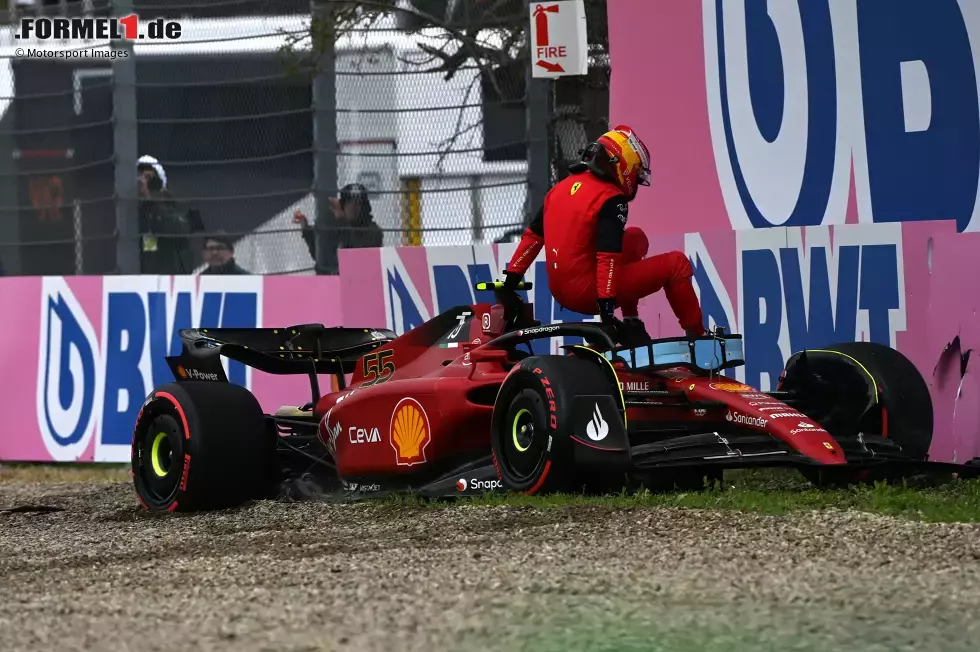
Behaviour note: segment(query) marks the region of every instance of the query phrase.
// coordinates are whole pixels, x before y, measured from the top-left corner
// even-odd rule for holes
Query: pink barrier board
[[[136,276],[132,277],[17,277],[0,279],[0,314],[5,315],[0,331],[0,359],[11,373],[3,380],[2,399],[4,426],[0,441],[0,461],[77,461],[128,462],[132,429],[140,406],[152,387],[174,380],[163,356],[179,352],[178,329],[192,327],[266,327],[318,322],[331,326],[341,326],[339,279],[334,277],[183,276],[177,277]],[[301,377],[274,377],[225,360],[229,380],[252,389],[265,410],[309,400],[308,379]],[[322,379],[321,385],[329,388],[329,379]]]
[[[980,321],[975,314],[980,300],[972,285],[980,275],[980,234],[957,234],[954,221],[712,231],[700,234],[666,235],[652,238],[651,254],[676,249],[686,253],[694,265],[696,286],[708,326],[722,325],[744,336],[746,364],[728,374],[763,390],[773,389],[786,359],[796,351],[842,342],[873,341],[896,348],[910,358],[930,385],[935,405],[936,430],[932,450],[933,459],[965,461],[980,454],[980,408],[976,407],[980,381],[960,355],[980,345]],[[450,307],[493,299],[473,290],[476,282],[499,278],[515,244],[466,247],[403,248],[341,252],[341,293],[348,322],[390,328],[401,334]],[[563,310],[549,294],[543,252],[525,277],[535,285],[524,297],[535,304],[535,317],[544,324],[595,319]],[[682,332],[661,292],[640,303],[640,313],[653,337],[677,336]],[[570,341],[553,338],[551,353]]]
[[[653,233],[706,232],[710,230],[954,220],[960,232],[980,230],[980,5],[973,0],[891,0],[887,2],[834,2],[830,0],[617,0],[607,3],[611,61],[611,125],[626,123],[635,129],[651,150],[652,187],[642,188],[630,212],[631,223]]]

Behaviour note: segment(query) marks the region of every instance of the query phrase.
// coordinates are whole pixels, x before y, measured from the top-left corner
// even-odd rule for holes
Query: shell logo
[[[181,377],[185,378],[189,377],[187,372],[181,364],[177,368],[178,373]]]
[[[732,382],[730,383],[713,383],[709,384],[709,388],[722,391],[740,393],[753,391],[752,387],[736,382]]]
[[[425,449],[432,438],[429,421],[424,409],[418,401],[412,398],[403,398],[396,406],[392,418],[389,435],[389,441],[396,454],[396,463],[401,466],[409,466],[426,463]]]

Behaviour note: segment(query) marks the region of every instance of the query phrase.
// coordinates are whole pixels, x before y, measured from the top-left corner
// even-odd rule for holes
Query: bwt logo
[[[784,362],[797,350],[818,348],[839,342],[870,341],[896,348],[896,333],[906,330],[906,300],[901,224],[867,226],[859,225],[807,229],[805,246],[800,228],[747,230],[735,232],[736,278],[722,277],[700,235],[685,235],[685,247],[695,269],[695,285],[708,328],[722,325],[744,336],[745,366],[724,371],[727,376],[766,391],[774,388]]]
[[[400,335],[417,327],[438,314],[454,307],[494,301],[492,293],[474,292],[474,285],[479,282],[489,282],[496,279],[516,248],[515,244],[499,245],[496,255],[492,246],[418,248],[400,252],[391,248],[381,251],[382,274],[388,328]],[[525,276],[525,280],[534,283],[533,290],[517,292],[525,302],[534,302],[534,317],[545,327],[558,323],[596,320],[595,316],[576,313],[564,309],[551,296],[546,273],[545,253],[542,251]],[[560,353],[559,345],[582,344],[582,338],[566,336],[551,338],[552,353]],[[425,265],[412,264],[413,269],[423,268],[426,274],[421,276],[409,274],[403,257],[417,256],[425,258]],[[429,309],[423,295],[432,296],[433,310]],[[543,348],[544,342],[536,346]]]
[[[172,286],[170,277],[104,277],[99,303],[83,306],[63,277],[43,277],[42,288],[36,407],[42,438],[51,457],[57,461],[75,461],[87,450],[95,433],[95,460],[100,461],[127,462],[133,426],[144,399],[152,388],[175,380],[164,358],[181,352],[179,329],[195,327],[259,327],[262,302],[262,279],[255,277],[213,278],[176,277]],[[228,380],[250,388],[251,372],[244,365],[222,359]],[[185,370],[203,377],[218,375]]]
[[[863,223],[953,219],[960,230],[980,230],[980,107],[975,53],[980,50],[980,9],[976,0],[891,0],[887,2],[776,1],[754,0],[742,1],[704,0],[705,53],[710,130],[720,183],[733,229],[844,223],[850,191],[852,165],[859,220]]]

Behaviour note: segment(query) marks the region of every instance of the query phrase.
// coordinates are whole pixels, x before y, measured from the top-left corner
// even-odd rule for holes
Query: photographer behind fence
[[[181,212],[173,195],[167,187],[166,171],[156,158],[146,155],[138,159],[139,199],[139,224],[141,239],[141,273],[146,274],[189,274],[195,269],[190,240],[194,232],[203,230],[197,211]]]
[[[217,231],[206,236],[203,245],[204,259],[208,266],[200,273],[209,275],[218,274],[247,275],[251,273],[238,265],[234,257],[234,247],[232,239],[223,231]]]
[[[362,184],[352,183],[342,187],[338,198],[330,198],[330,206],[338,225],[337,248],[379,248],[383,246],[383,232],[374,220],[367,190]],[[295,211],[293,222],[301,225],[302,236],[306,242],[311,256],[316,260],[316,244],[315,229],[301,211]],[[338,270],[328,270],[326,274],[337,274]]]

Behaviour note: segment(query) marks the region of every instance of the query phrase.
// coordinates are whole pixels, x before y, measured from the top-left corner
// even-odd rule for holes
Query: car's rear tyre
[[[275,446],[274,432],[268,430],[260,404],[247,389],[234,384],[208,381],[188,381],[168,384],[154,390],[146,400],[137,419],[132,444],[131,467],[138,500],[145,509],[153,511],[204,511],[234,507],[250,499],[264,497],[271,487],[273,467],[269,462],[273,457]]]
[[[801,409],[838,439],[856,437],[858,433],[882,435],[898,444],[912,460],[926,460],[933,437],[933,406],[928,386],[916,367],[902,354],[893,348],[870,342],[850,342],[807,351],[805,364],[800,364],[800,354],[796,354],[787,362],[785,374],[780,383],[780,390],[798,390],[803,396],[816,395],[816,399]],[[847,469],[828,469],[804,469],[807,479],[822,486],[846,484],[877,479],[866,473],[855,474]],[[819,385],[813,385],[815,376],[819,378]]]
[[[494,408],[491,439],[495,467],[505,490],[525,493],[529,495],[577,491],[588,488],[588,482],[577,477],[573,459],[573,445],[569,438],[574,429],[572,410],[575,396],[609,394],[615,391],[597,364],[570,356],[533,356],[525,359],[512,369],[500,388]]]

